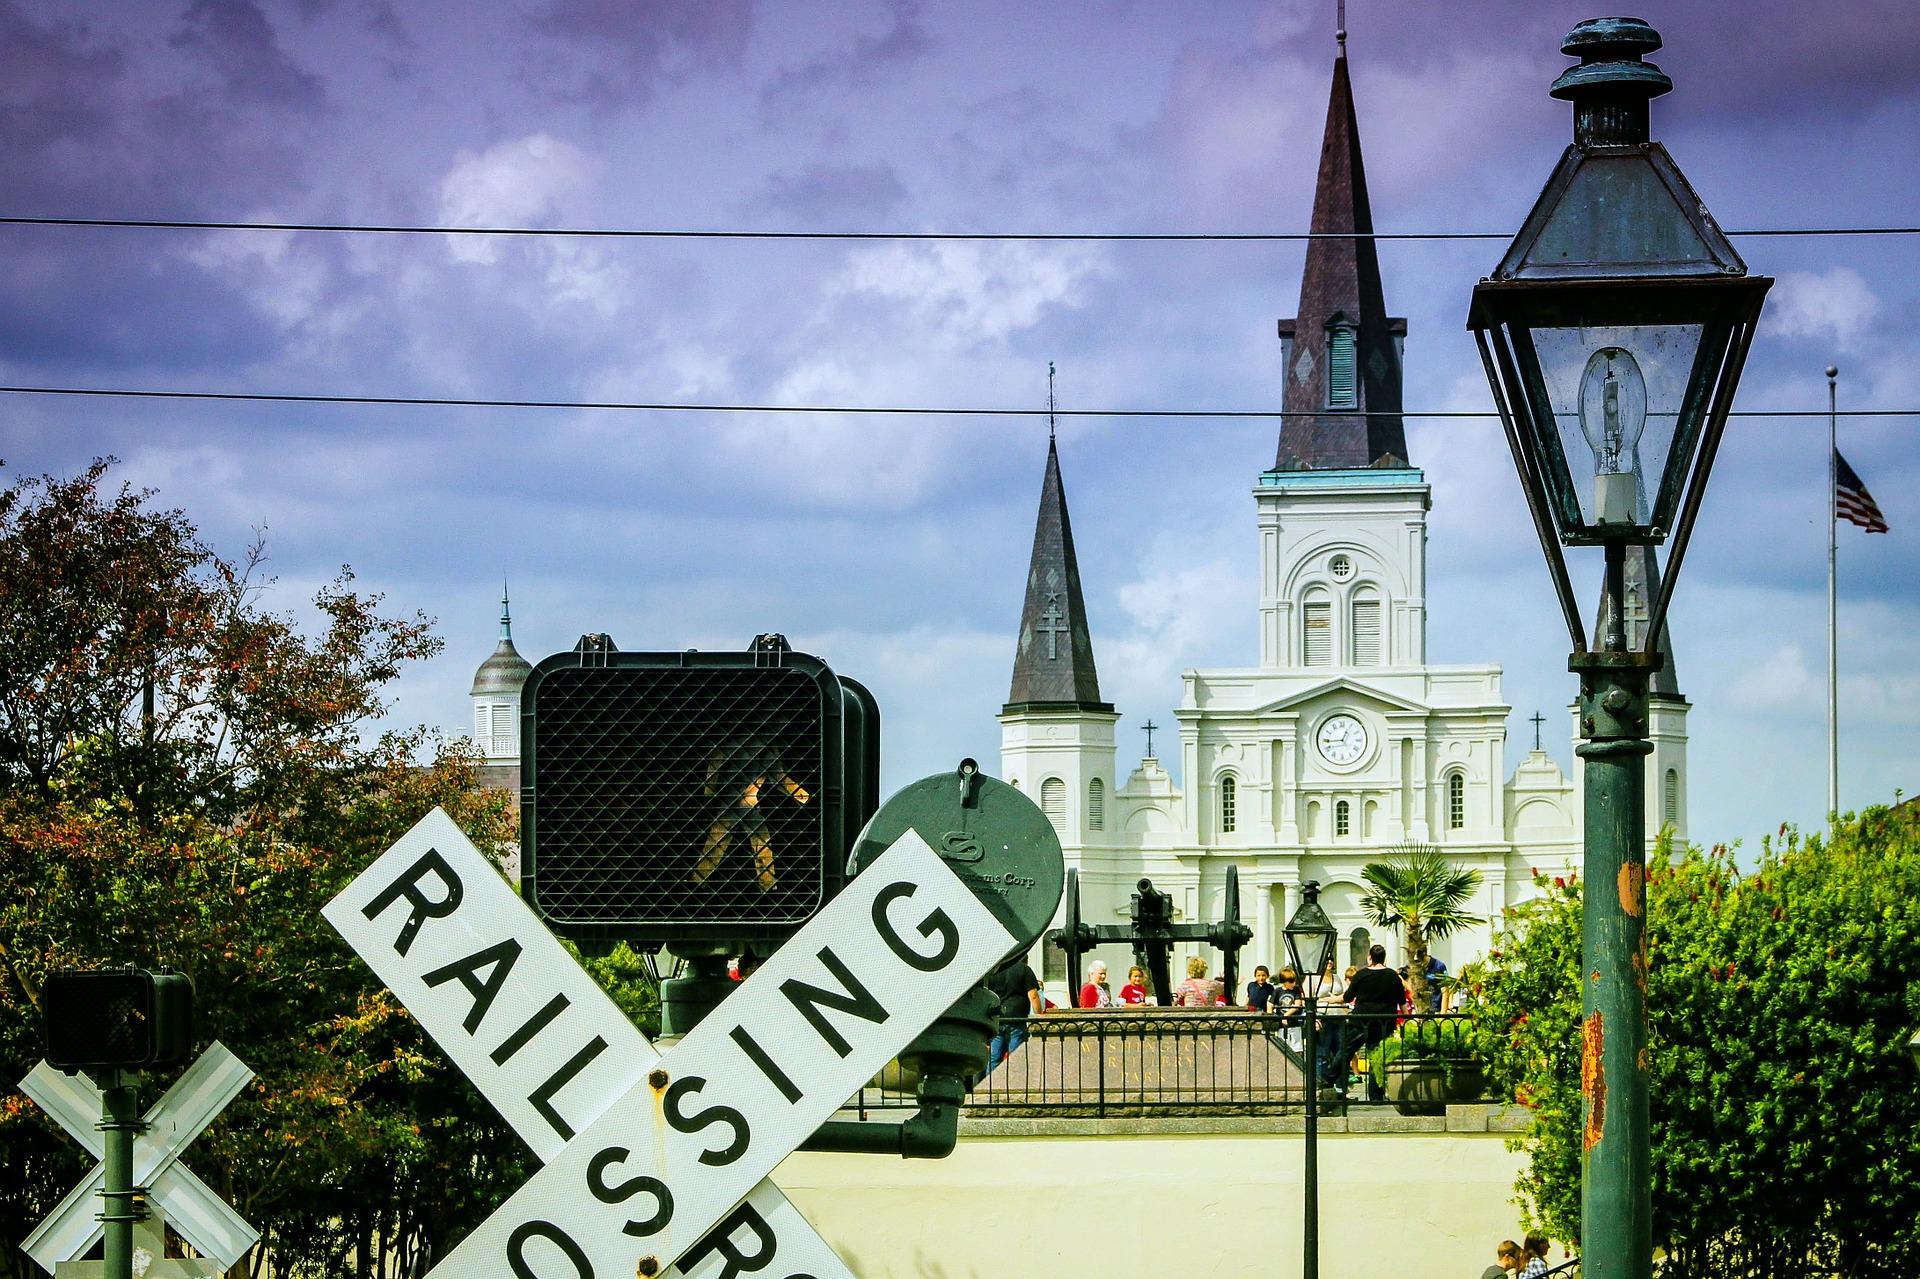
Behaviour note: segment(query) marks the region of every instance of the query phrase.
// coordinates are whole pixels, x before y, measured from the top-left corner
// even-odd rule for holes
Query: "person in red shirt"
[[[1077,1006],[1081,1008],[1111,1008],[1116,1002],[1108,981],[1108,968],[1105,962],[1095,959],[1089,967],[1089,979],[1080,992]]]
[[[1127,984],[1122,987],[1119,1002],[1123,1005],[1133,1006],[1144,1005],[1151,1002],[1151,992],[1147,972],[1141,967],[1137,965],[1129,968]]]

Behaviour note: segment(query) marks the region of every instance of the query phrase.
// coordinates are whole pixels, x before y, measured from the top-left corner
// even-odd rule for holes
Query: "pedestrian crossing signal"
[[[602,635],[537,664],[523,691],[522,891],[553,930],[570,937],[656,943],[696,940],[740,946],[776,944],[824,906],[844,883],[847,853],[878,800],[878,710],[864,686],[837,676],[818,658],[791,651],[783,638],[769,634],[744,652],[621,653]]]
[[[189,1055],[192,1036],[192,985],[186,975],[168,971],[154,972],[130,967],[92,971],[64,970],[48,973],[42,987],[48,1062],[67,1073],[110,1067],[138,1068],[179,1063]]]

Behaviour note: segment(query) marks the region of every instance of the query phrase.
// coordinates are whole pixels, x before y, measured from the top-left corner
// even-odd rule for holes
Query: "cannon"
[[[1171,982],[1169,967],[1172,946],[1179,941],[1203,941],[1218,949],[1223,953],[1222,974],[1230,1003],[1236,999],[1239,950],[1252,940],[1252,929],[1240,920],[1237,867],[1229,866],[1226,871],[1225,906],[1222,919],[1216,922],[1174,923],[1172,897],[1154,888],[1149,878],[1140,879],[1131,900],[1129,924],[1089,924],[1083,920],[1077,869],[1068,869],[1064,896],[1065,910],[1063,926],[1049,931],[1048,942],[1066,953],[1073,998],[1077,998],[1082,985],[1081,960],[1086,952],[1105,942],[1125,942],[1131,945],[1136,962],[1151,974],[1155,1001],[1161,1006],[1169,1005]]]

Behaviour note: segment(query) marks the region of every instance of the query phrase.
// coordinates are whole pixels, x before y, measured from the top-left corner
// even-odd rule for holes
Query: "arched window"
[[[1304,598],[1302,610],[1303,635],[1302,640],[1303,664],[1307,666],[1327,666],[1332,664],[1333,656],[1332,618],[1331,600],[1324,591],[1312,591]]]
[[[1104,830],[1104,811],[1105,789],[1103,781],[1097,777],[1089,781],[1087,802],[1088,814],[1088,826],[1090,830]]]
[[[1447,828],[1455,830],[1463,829],[1465,825],[1465,794],[1464,775],[1458,771],[1449,775],[1447,786]]]
[[[1319,836],[1319,830],[1321,806],[1319,801],[1315,800],[1307,802],[1305,814],[1305,837],[1311,841]]]
[[[1066,788],[1064,782],[1055,776],[1043,780],[1041,791],[1041,809],[1058,832],[1064,828],[1066,804]]]
[[[1345,836],[1351,834],[1351,808],[1349,802],[1343,799],[1335,804],[1334,830],[1335,836]]]
[[[1381,664],[1383,655],[1380,597],[1370,591],[1361,590],[1354,598],[1351,604],[1352,661],[1354,666],[1376,666]]]
[[[1356,927],[1349,933],[1348,956],[1349,966],[1363,968],[1368,965],[1371,942],[1370,934],[1365,927]]]
[[[1327,337],[1328,361],[1327,388],[1327,408],[1353,408],[1357,406],[1357,381],[1356,332],[1351,326],[1342,324],[1329,329]]]
[[[1225,774],[1219,780],[1219,829],[1221,833],[1233,833],[1237,826],[1237,780],[1233,774]]]
[[[1679,778],[1677,770],[1671,768],[1665,771],[1663,786],[1662,820],[1665,824],[1677,826],[1679,817]]]

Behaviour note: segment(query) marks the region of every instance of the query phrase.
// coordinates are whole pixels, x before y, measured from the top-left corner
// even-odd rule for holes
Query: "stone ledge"
[[[1448,1130],[1445,1116],[1403,1116],[1389,1109],[1381,1111],[1350,1111],[1348,1117],[1348,1131],[1354,1133],[1444,1133]]]
[[[1136,1117],[1089,1118],[1085,1117],[962,1117],[959,1130],[962,1138],[1008,1138],[1205,1135],[1295,1135],[1304,1132],[1304,1119],[1297,1114],[1278,1116]],[[1319,1117],[1319,1133],[1334,1136],[1345,1134],[1478,1135],[1524,1131],[1529,1118],[1523,1112],[1516,1120],[1497,1106],[1461,1108],[1479,1112],[1477,1128],[1453,1126],[1450,1116],[1402,1116],[1390,1107],[1349,1109],[1344,1115],[1336,1112]]]

